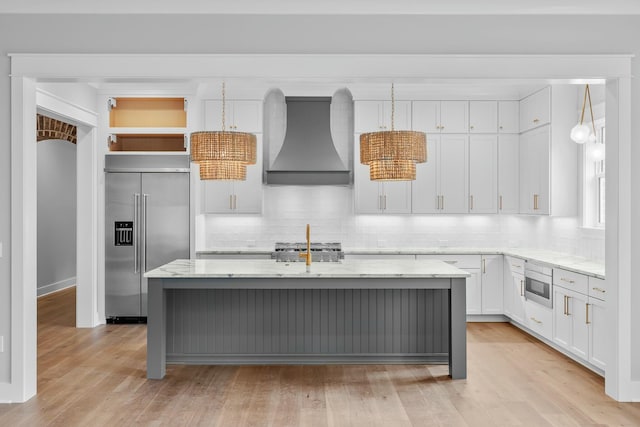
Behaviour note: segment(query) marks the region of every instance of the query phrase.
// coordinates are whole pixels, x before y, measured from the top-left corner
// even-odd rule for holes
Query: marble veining
[[[540,249],[518,248],[458,247],[430,247],[428,248],[343,248],[345,256],[352,255],[447,255],[451,254],[470,255],[506,255],[546,264],[552,267],[558,267],[578,273],[605,279],[605,266],[603,262],[564,253]],[[198,251],[197,255],[215,255],[270,254],[272,250],[253,248],[232,248],[234,249]]]
[[[379,278],[467,278],[470,274],[447,263],[437,260],[351,260],[338,263],[312,263],[310,272],[306,273],[304,263],[284,263],[271,260],[223,260],[201,259],[178,259],[146,273],[145,278],[232,278],[236,277],[255,278],[354,278],[362,277]]]

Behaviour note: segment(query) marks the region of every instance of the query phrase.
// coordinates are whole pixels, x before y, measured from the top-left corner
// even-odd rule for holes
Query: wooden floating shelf
[[[175,128],[186,127],[187,123],[187,115],[185,109],[185,98],[114,98],[115,102],[115,106],[110,110],[110,127],[148,127]]]
[[[184,134],[116,134],[115,142],[109,144],[109,151],[158,151],[181,152],[186,152],[185,142],[185,138]]]

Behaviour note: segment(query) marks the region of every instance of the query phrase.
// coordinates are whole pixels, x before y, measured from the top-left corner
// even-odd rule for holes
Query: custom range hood
[[[336,105],[332,106],[332,97],[285,97],[286,111],[282,128],[286,128],[284,138],[276,136],[269,142],[273,160],[265,172],[266,184],[295,185],[347,185],[351,183],[350,157],[348,131],[353,135],[352,124],[353,116],[352,101],[344,105],[351,105],[351,108],[342,108],[343,104],[334,96]],[[340,143],[334,145],[334,139],[339,139]],[[270,116],[265,115],[265,121]]]

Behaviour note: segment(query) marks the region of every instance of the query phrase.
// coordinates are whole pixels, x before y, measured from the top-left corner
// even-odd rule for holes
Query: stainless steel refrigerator
[[[190,187],[188,155],[145,155],[127,154],[123,155],[105,155],[105,221],[106,225],[105,272],[105,309],[107,321],[111,323],[142,322],[147,319],[147,281],[144,277],[144,273],[179,258],[190,258]]]

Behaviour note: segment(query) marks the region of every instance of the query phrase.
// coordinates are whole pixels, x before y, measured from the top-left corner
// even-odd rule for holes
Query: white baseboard
[[[511,320],[507,316],[500,314],[493,314],[491,315],[467,315],[467,322],[508,322]]]
[[[54,292],[71,287],[71,286],[75,286],[76,282],[76,277],[73,277],[63,280],[50,284],[38,287],[37,290],[37,295],[38,297],[53,293]]]

